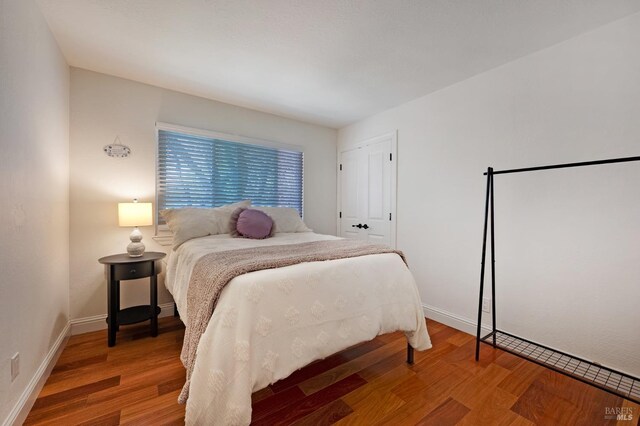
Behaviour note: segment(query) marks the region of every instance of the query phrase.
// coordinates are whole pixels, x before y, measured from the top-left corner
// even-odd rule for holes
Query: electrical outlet
[[[11,358],[11,380],[12,382],[16,379],[19,374],[19,353],[15,353]]]
[[[482,310],[486,313],[490,313],[492,304],[491,303],[491,299],[489,298],[483,298]]]

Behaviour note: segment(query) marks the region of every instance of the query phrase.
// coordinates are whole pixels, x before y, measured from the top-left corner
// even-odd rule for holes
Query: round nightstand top
[[[161,252],[145,252],[142,256],[138,257],[131,257],[126,253],[107,256],[100,258],[98,261],[103,264],[119,264],[136,263],[140,262],[160,260],[166,256],[166,254]]]

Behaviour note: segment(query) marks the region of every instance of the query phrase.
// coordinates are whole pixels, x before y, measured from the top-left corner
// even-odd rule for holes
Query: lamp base
[[[141,242],[142,238],[142,234],[136,226],[130,235],[130,242],[127,247],[127,252],[130,257],[141,257],[144,253],[145,249],[145,245]]]
[[[144,244],[140,242],[133,242],[128,244],[127,248],[127,252],[130,258],[131,257],[140,257],[144,254],[145,248]]]

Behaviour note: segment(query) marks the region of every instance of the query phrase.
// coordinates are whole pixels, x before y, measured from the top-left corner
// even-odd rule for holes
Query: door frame
[[[341,178],[342,174],[340,168],[342,161],[342,153],[346,151],[362,148],[368,145],[386,140],[391,139],[391,153],[392,158],[391,163],[391,201],[390,206],[391,212],[390,240],[392,248],[396,249],[397,243],[396,234],[397,214],[397,159],[398,161],[397,148],[398,141],[397,134],[397,129],[389,132],[354,143],[346,144],[338,148],[337,163],[336,167],[337,173],[337,189],[336,232],[339,237],[341,234],[342,221],[340,217],[340,213],[342,209],[341,202]]]

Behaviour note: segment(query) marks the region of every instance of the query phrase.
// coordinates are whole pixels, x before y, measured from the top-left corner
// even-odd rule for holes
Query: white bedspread
[[[282,268],[254,272],[236,277],[225,287],[206,331],[200,341],[186,409],[186,424],[245,425],[251,422],[251,393],[287,376],[301,367],[358,343],[370,340],[380,334],[401,330],[405,331],[410,344],[419,351],[432,347],[427,332],[420,299],[412,274],[397,254],[379,254],[352,258],[299,264]],[[184,323],[188,315],[186,297],[191,272],[198,259],[207,253],[265,245],[290,244],[337,238],[308,232],[292,234],[282,233],[265,240],[252,240],[219,235],[195,239],[185,243],[169,256],[165,283],[175,300]]]

